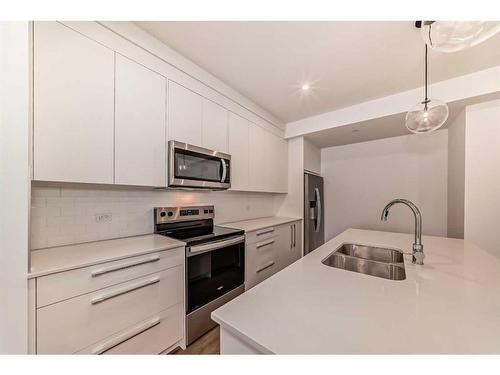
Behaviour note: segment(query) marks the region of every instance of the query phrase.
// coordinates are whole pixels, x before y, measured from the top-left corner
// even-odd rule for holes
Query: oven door
[[[245,237],[240,235],[236,237],[225,239],[221,241],[198,245],[187,248],[187,258],[186,262],[187,268],[186,276],[187,280],[187,314],[205,305],[236,288],[244,284],[244,269],[245,247],[244,245]]]
[[[169,141],[168,187],[200,188],[209,189],[227,189],[231,186],[230,181],[231,157],[227,154],[175,141]]]

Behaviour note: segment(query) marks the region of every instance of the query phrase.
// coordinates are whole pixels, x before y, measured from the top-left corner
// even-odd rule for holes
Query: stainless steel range
[[[155,233],[181,240],[186,243],[186,329],[188,345],[216,325],[210,317],[211,312],[243,292],[244,288],[244,276],[245,242],[244,231],[214,225],[214,206],[196,206],[192,207],[159,207],[154,210]]]

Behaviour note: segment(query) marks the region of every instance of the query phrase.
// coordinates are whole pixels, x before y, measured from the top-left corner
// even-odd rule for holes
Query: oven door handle
[[[192,246],[187,248],[188,252],[188,256],[195,255],[196,253],[205,252],[218,249],[232,245],[245,242],[245,235],[240,236],[231,238],[206,244]]]

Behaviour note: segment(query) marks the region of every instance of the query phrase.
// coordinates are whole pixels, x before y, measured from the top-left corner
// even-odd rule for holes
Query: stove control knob
[[[171,211],[169,211],[168,214],[169,217],[172,217],[173,216],[173,212]]]
[[[166,212],[165,211],[161,211],[160,214],[161,217],[165,217],[166,216]]]

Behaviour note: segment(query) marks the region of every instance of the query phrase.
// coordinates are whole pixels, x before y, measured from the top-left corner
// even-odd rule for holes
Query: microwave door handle
[[[222,176],[221,181],[222,183],[226,180],[227,168],[226,164],[225,159],[221,158],[222,168]]]

